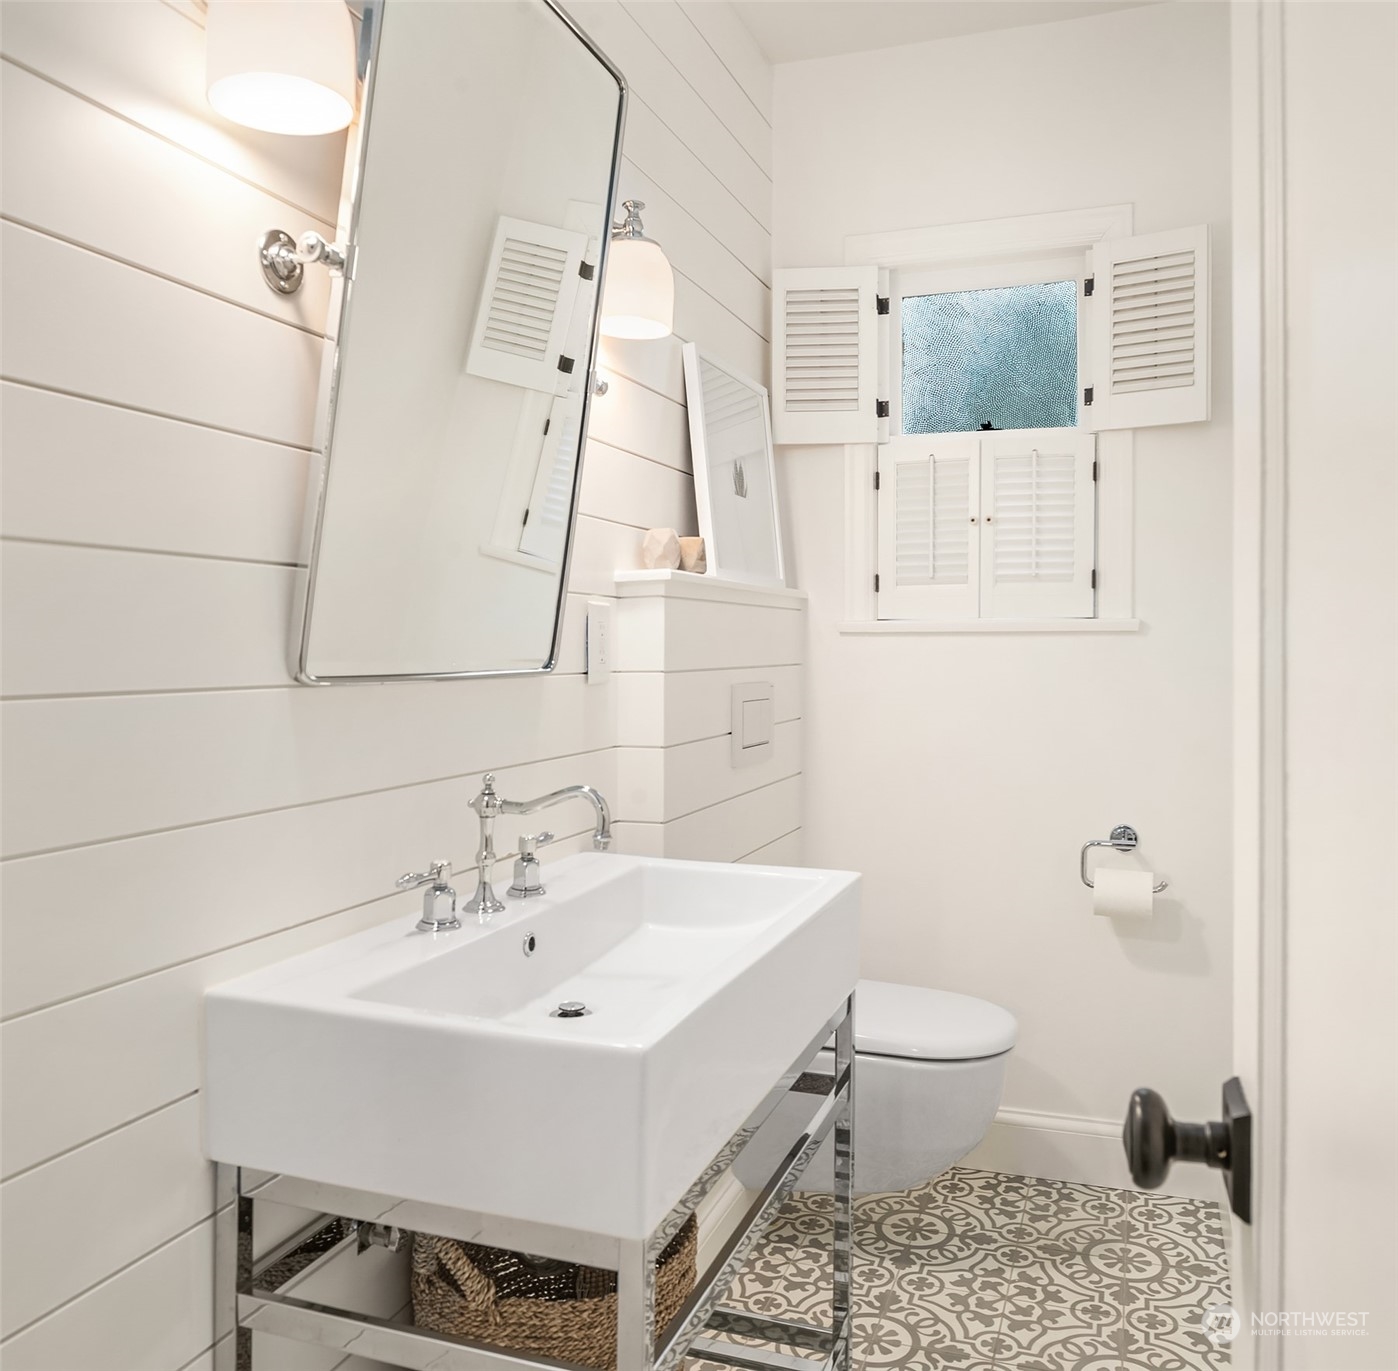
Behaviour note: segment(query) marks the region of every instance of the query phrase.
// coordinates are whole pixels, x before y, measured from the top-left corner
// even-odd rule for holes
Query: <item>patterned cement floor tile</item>
[[[855,1363],[863,1371],[1227,1371],[1227,1352],[1213,1348],[1201,1334],[1203,1309],[1227,1301],[1224,1222],[1219,1204],[954,1167],[923,1187],[902,1194],[871,1196],[858,1201],[855,1231]],[[833,1202],[829,1196],[797,1196],[786,1206],[730,1291],[730,1305],[766,1315],[826,1324],[830,1297],[829,1243]]]

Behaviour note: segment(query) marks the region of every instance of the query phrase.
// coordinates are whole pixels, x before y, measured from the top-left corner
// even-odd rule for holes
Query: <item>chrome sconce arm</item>
[[[322,263],[333,273],[344,275],[347,269],[347,254],[343,248],[328,241],[316,231],[307,231],[296,241],[282,229],[271,229],[264,233],[259,241],[259,260],[264,278],[269,287],[280,294],[295,294],[303,283],[305,264]]]

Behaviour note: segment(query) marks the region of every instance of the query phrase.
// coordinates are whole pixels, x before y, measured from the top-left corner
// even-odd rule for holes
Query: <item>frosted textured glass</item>
[[[1077,282],[1071,281],[905,297],[902,302],[902,428],[904,433],[954,433],[979,431],[986,423],[1002,429],[1070,427],[1076,423]]]

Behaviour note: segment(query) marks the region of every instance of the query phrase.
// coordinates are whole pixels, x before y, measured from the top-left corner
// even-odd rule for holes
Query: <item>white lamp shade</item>
[[[247,127],[280,134],[319,135],[345,128],[353,119],[356,89],[355,31],[345,0],[209,0],[206,27],[207,94],[210,104],[221,115]]]
[[[673,271],[662,249],[651,239],[621,237],[611,241],[602,304],[600,330],[606,336],[628,339],[659,339],[673,332],[674,301],[674,282]]]

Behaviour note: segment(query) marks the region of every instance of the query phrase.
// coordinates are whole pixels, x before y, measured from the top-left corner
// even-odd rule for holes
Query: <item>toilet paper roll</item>
[[[1154,873],[1138,870],[1111,868],[1099,868],[1093,875],[1093,911],[1095,915],[1123,918],[1148,918],[1153,912],[1153,887],[1157,882]]]

